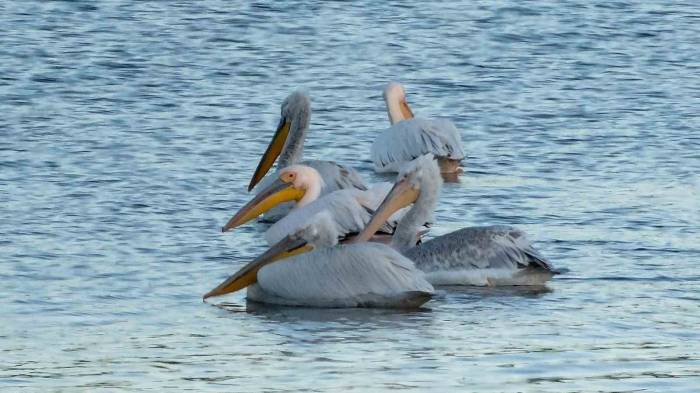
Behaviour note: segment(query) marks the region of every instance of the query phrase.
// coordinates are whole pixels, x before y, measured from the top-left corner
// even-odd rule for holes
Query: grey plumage
[[[554,274],[550,264],[531,244],[521,230],[508,226],[485,226],[483,227],[467,227],[424,242],[418,246],[409,249],[403,254],[415,262],[417,268],[425,272],[432,284],[449,285],[540,285]]]
[[[351,189],[366,190],[367,188],[363,180],[359,174],[355,169],[339,164],[333,161],[315,160],[303,160],[298,164],[309,166],[317,170],[324,181],[324,186],[322,190],[322,194],[328,193],[342,189]],[[279,165],[279,169],[287,166]]]
[[[281,106],[281,110],[280,125],[286,121],[290,121],[290,128],[289,133],[278,159],[278,168],[284,168],[288,166],[300,162],[303,155],[304,145],[306,134],[309,126],[311,113],[309,96],[300,91],[295,91],[284,100]]]
[[[403,232],[408,232],[427,219],[434,210],[441,182],[434,180],[440,178],[437,163],[429,155],[420,158],[405,166],[399,174],[399,179],[408,179],[420,188],[420,194],[410,210],[398,224],[392,244],[411,260],[423,271],[430,282],[437,285],[541,285],[552,277],[554,273],[551,265],[532,245],[527,239],[523,231],[507,226],[495,226],[467,227],[424,242],[414,247]]]

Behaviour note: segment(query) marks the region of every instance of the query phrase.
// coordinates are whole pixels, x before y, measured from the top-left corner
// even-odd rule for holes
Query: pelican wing
[[[417,267],[425,272],[465,270],[484,270],[489,269],[508,270],[512,271],[529,267],[538,267],[547,271],[553,271],[550,264],[532,245],[527,239],[523,231],[507,226],[487,226],[485,227],[472,227],[464,228],[425,242],[419,246],[413,247],[406,252],[406,256],[415,262]]]
[[[358,196],[364,205],[376,210],[392,188],[394,184],[389,182],[378,182],[370,185],[370,187],[365,191],[361,193],[358,193]]]
[[[376,171],[381,172],[387,172],[398,171],[403,163],[410,161],[424,154],[431,153],[438,157],[443,157],[461,161],[465,156],[463,151],[459,132],[451,121],[444,119],[437,119],[433,120],[414,118],[398,122],[380,134],[371,147],[371,155]]]
[[[304,227],[312,217],[324,211],[328,211],[335,221],[341,237],[361,231],[369,221],[376,210],[391,189],[392,183],[375,183],[370,189],[363,191],[355,189],[348,189],[338,190],[325,195],[309,204],[296,209],[292,209],[289,213],[277,220],[265,233],[265,240],[271,245],[276,243],[286,236]],[[380,229],[380,234],[393,234],[398,222],[410,208],[406,207],[396,211]]]
[[[323,211],[328,211],[336,222],[340,235],[343,236],[350,233],[359,232],[369,220],[371,212],[366,209],[358,200],[356,195],[362,191],[349,190],[338,190],[323,196],[307,205],[292,210],[285,216],[279,220],[266,231],[265,236],[267,243],[271,245],[276,243],[286,236],[304,227],[309,221],[311,217]]]
[[[302,165],[306,165],[312,167],[318,171],[325,183],[324,190],[326,193],[341,189],[353,189],[366,190],[367,188],[358,172],[354,169],[350,167],[344,166],[332,161],[316,160],[306,160],[301,162]]]
[[[373,306],[378,307],[417,306],[428,300],[434,291],[432,285],[426,281],[422,273],[416,269],[413,263],[388,246],[372,243],[360,243],[320,249],[265,266],[257,274],[258,285],[249,288],[248,297],[252,300],[281,304],[332,307],[352,307]]]

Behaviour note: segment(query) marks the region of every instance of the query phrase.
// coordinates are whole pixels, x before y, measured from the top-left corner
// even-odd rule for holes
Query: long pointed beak
[[[414,118],[414,115],[412,111],[406,101],[407,100],[402,100],[400,105],[401,111],[404,117],[404,119],[409,119]]]
[[[257,282],[257,272],[263,267],[269,264],[289,257],[307,252],[314,248],[303,239],[294,239],[289,236],[287,236],[264,253],[254,260],[246,265],[215,288],[204,295],[203,300],[213,296],[218,296],[238,291]]]
[[[248,187],[248,191],[251,191],[260,180],[265,176],[272,166],[277,158],[279,156],[288,136],[290,128],[290,122],[283,117],[281,119],[273,138],[262,157],[250,182]]]
[[[368,241],[396,211],[416,201],[419,195],[419,190],[412,185],[407,179],[403,179],[395,184],[384,200],[375,212],[370,221],[365,227],[352,241],[355,242]]]
[[[222,229],[222,233],[241,225],[263,214],[281,203],[289,201],[299,201],[304,195],[305,191],[294,187],[292,183],[285,183],[278,179],[271,185],[257,195],[234,215]]]

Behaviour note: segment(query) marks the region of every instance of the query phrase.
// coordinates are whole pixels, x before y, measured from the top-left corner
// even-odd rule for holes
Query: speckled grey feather
[[[420,245],[407,250],[404,255],[415,262],[417,267],[425,272],[434,272],[440,270],[492,269],[504,269],[515,270],[530,267],[535,267],[549,271],[553,270],[548,261],[536,250],[532,246],[522,231],[509,226],[484,226],[482,227],[467,227],[427,241]]]
[[[508,226],[495,226],[467,227],[411,247],[408,237],[400,233],[404,230],[409,230],[426,220],[433,211],[437,202],[437,196],[441,183],[434,180],[440,178],[439,169],[434,161],[420,158],[405,166],[399,174],[399,179],[406,177],[411,181],[420,185],[420,194],[413,206],[399,223],[392,244],[415,263],[418,268],[425,272],[429,281],[436,285],[541,285],[552,277],[554,272],[550,264],[531,244],[522,231]]]

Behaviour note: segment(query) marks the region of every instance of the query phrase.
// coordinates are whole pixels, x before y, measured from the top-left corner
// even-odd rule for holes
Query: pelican
[[[339,231],[330,213],[326,211],[316,215],[299,230],[285,237],[260,256],[242,268],[204,296],[204,299],[229,293],[248,287],[247,298],[253,301],[288,306],[343,307],[416,308],[428,301],[434,293],[433,287],[411,261],[393,249],[383,244],[363,242],[346,245],[338,245]]]
[[[232,217],[221,230],[225,232],[244,224],[283,203],[296,202],[294,208],[285,216],[269,227],[264,236],[270,246],[277,243],[284,237],[302,228],[311,217],[325,211],[330,213],[342,236],[359,233],[369,221],[372,214],[389,192],[392,184],[387,182],[374,184],[369,190],[347,189],[337,190],[322,196],[323,180],[319,172],[310,166],[300,165],[292,165],[280,171],[277,179],[261,191]],[[374,236],[371,240],[386,240],[386,236],[392,233],[398,220],[407,209],[402,209],[392,215],[382,227],[379,236]],[[425,231],[420,231],[415,235],[422,235]]]
[[[460,135],[452,122],[446,119],[426,119],[414,118],[413,113],[407,103],[404,89],[401,84],[393,82],[388,84],[384,91],[384,97],[391,126],[378,136],[371,147],[371,156],[376,172],[398,172],[404,164],[424,154],[432,153],[437,157],[441,173],[446,174],[460,173],[460,163],[465,157],[462,147]]]
[[[310,101],[308,96],[302,92],[296,91],[288,96],[284,101],[281,107],[281,117],[276,132],[261,159],[248,186],[248,191],[252,190],[263,178],[278,158],[278,168],[284,168],[293,164],[302,163],[315,169],[320,173],[323,180],[322,194],[340,189],[353,188],[365,190],[366,188],[359,174],[353,169],[336,163],[332,161],[314,160],[302,160],[304,142],[310,119]]]
[[[414,262],[416,267],[425,272],[428,280],[434,285],[466,285],[489,286],[524,285],[542,285],[556,273],[550,264],[530,243],[523,232],[513,227],[499,225],[495,226],[467,227],[416,245],[410,242],[410,232],[432,214],[436,205],[442,181],[439,175],[439,169],[432,155],[425,155],[406,165],[401,171],[393,188],[379,207],[366,227],[357,237],[358,242],[366,239],[380,226],[384,219],[398,209],[413,204],[397,225],[390,244]]]

